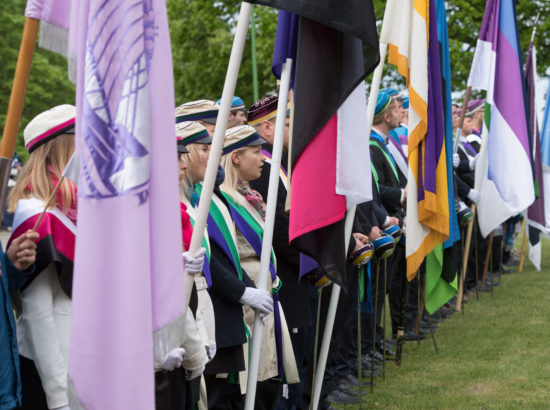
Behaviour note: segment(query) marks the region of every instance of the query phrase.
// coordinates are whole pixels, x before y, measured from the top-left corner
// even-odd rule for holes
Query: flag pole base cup
[[[368,243],[352,253],[349,258],[349,262],[358,267],[363,266],[368,263],[374,254],[374,245],[370,242],[366,242]]]
[[[383,233],[390,235],[393,239],[395,244],[397,244],[400,240],[402,232],[398,225],[392,225],[385,229],[384,229]]]
[[[373,242],[374,248],[375,257],[378,259],[386,259],[392,255],[395,247],[394,238],[388,234],[384,234],[379,238],[378,238]]]

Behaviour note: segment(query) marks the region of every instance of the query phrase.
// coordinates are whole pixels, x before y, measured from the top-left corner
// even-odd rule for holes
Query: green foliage
[[[67,62],[65,58],[40,48],[36,46],[22,116],[18,138],[15,151],[24,159],[29,155],[24,147],[22,132],[27,123],[36,115],[54,106],[65,103],[74,104],[74,86],[67,80]],[[24,12],[26,1],[22,0],[4,0],[0,9],[0,51],[1,55],[0,74],[0,125],[3,130],[20,45],[24,22]]]
[[[465,90],[471,64],[485,8],[486,0],[446,0],[452,79],[452,91],[460,92]],[[535,41],[535,45],[539,51],[537,60],[539,75],[543,76],[548,75],[548,69],[550,65],[550,54],[543,51],[550,47],[550,38],[547,34],[550,30],[550,2],[546,0],[517,1],[517,12],[521,49],[523,53],[523,62],[525,60],[537,13],[540,13]],[[385,0],[374,0],[376,16],[380,23],[384,14]],[[387,66],[390,71],[384,69],[385,74],[384,83],[388,85],[396,82],[395,69]]]
[[[218,2],[210,2],[202,0],[167,0],[173,55],[176,104],[204,98],[218,100],[221,96],[241,2],[237,0]],[[258,66],[259,92],[261,97],[276,90],[276,83],[271,71],[272,54],[277,17],[277,11],[264,7],[255,7],[256,19],[256,48]],[[248,106],[253,103],[252,64],[250,34],[244,49],[235,95],[240,96]]]

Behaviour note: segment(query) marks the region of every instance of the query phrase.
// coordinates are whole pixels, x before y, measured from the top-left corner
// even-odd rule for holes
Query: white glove
[[[57,408],[51,409],[54,410],[70,410],[70,409],[69,405],[64,405],[66,406],[62,406]]]
[[[181,367],[182,361],[185,353],[185,349],[181,347],[178,347],[169,352],[164,361],[162,368],[165,370],[172,371],[174,368]]]
[[[476,166],[476,164],[478,160],[479,155],[478,153],[475,157],[469,160],[469,166],[470,170],[474,171]]]
[[[199,368],[191,371],[188,371],[186,377],[187,380],[192,380],[200,376],[204,372],[205,368],[205,366],[203,366]]]
[[[480,192],[476,190],[472,189],[471,188],[467,195],[468,198],[473,202],[477,204],[479,202],[480,198]]]
[[[210,362],[214,357],[216,353],[217,349],[216,345],[214,344],[207,347],[207,355]]]
[[[206,249],[201,247],[194,256],[188,251],[183,253],[184,267],[185,271],[190,274],[194,275],[202,273],[203,266],[204,262],[204,256],[206,252]]]
[[[453,155],[453,166],[454,168],[458,167],[459,163],[460,163],[460,159],[459,154],[455,153]]]
[[[267,314],[273,311],[273,300],[270,294],[267,290],[263,290],[250,287],[247,287],[241,297],[240,302],[247,305],[251,307],[257,311]]]

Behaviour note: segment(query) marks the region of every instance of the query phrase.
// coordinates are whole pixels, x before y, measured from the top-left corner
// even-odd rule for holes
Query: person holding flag
[[[246,386],[246,382],[241,381],[239,373],[245,370],[244,346],[247,341],[247,330],[243,320],[242,303],[250,306],[262,315],[266,316],[273,311],[273,301],[270,294],[265,290],[256,289],[254,284],[242,267],[237,250],[235,226],[231,217],[228,204],[219,188],[224,179],[223,169],[218,178],[211,203],[208,219],[208,234],[210,241],[210,265],[211,285],[208,290],[213,304],[215,321],[216,355],[207,365],[204,372],[208,398],[208,408],[242,408],[243,400],[241,388]],[[209,149],[212,139],[205,128],[200,126],[192,129],[193,123],[187,123],[189,130],[181,134],[182,138],[180,142],[190,152],[182,155],[187,165],[183,193],[192,206],[197,206],[206,171]],[[227,377],[216,377],[223,374]]]
[[[60,105],[37,115],[24,130],[25,146],[31,155],[9,197],[9,208],[15,211],[13,231],[7,246],[8,252],[15,239],[30,229],[38,233],[36,266],[33,274],[28,276],[19,289],[21,302],[17,328],[23,390],[23,409],[52,409],[63,408],[68,405],[67,378],[67,366],[71,313],[72,282],[76,221],[76,186],[66,179],[57,187],[65,167],[74,151],[74,126],[76,111],[73,105]],[[37,224],[44,208],[48,208],[41,221]]]
[[[222,192],[229,204],[231,214],[236,225],[237,247],[241,263],[256,285],[258,281],[266,204],[258,192],[250,188],[249,182],[260,177],[265,158],[261,146],[265,142],[251,126],[243,125],[227,130],[224,145],[222,163],[226,177],[221,187]],[[275,255],[273,251],[270,267],[271,282],[267,289],[273,294],[275,314],[267,316],[265,327],[266,333],[262,339],[256,401],[255,408],[271,408],[280,396],[283,379],[288,384],[298,383],[299,379],[285,316],[279,301],[278,293],[284,284],[277,276]],[[245,305],[244,309],[246,325],[252,330],[254,322],[254,310]]]

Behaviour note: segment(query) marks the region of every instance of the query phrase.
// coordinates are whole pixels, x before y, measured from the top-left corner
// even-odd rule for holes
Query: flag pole
[[[3,134],[0,146],[0,210],[4,209],[6,197],[6,191],[11,169],[11,164],[16,143],[29,78],[39,25],[39,20],[27,17],[25,21],[19,53],[15,71],[13,84],[10,96]],[[0,215],[1,220],[3,212]]]
[[[518,268],[518,272],[521,273],[523,272],[523,269],[525,257],[525,253],[527,241],[527,225],[525,217],[522,222],[523,228],[522,226],[523,236],[521,250],[520,259]]]
[[[340,292],[340,286],[334,284],[333,286],[326,324],[324,330],[323,339],[320,352],[317,371],[315,374],[311,409],[316,410],[319,404],[321,390],[329,347],[332,332],[336,313],[337,304]],[[374,73],[367,106],[367,130],[370,135],[376,102],[382,75],[387,48],[387,44],[381,42],[379,46],[380,52],[380,62]],[[345,228],[346,254],[347,252],[348,240],[351,233],[352,224],[355,213],[355,206],[347,212],[346,218]]]
[[[267,289],[268,285],[268,279],[275,219],[281,162],[283,147],[283,141],[289,89],[292,66],[292,59],[288,58],[282,67],[281,80],[277,110],[276,124],[269,180],[266,210],[266,217],[262,245],[259,276],[257,286],[258,289]],[[255,317],[251,344],[245,404],[245,410],[254,410],[255,398],[258,375],[260,354],[263,328],[260,315],[256,313]]]
[[[221,104],[217,119],[216,126],[207,165],[206,173],[200,198],[197,217],[195,223],[189,249],[192,254],[195,254],[201,246],[203,238],[211,200],[221,156],[222,149],[229,116],[230,108],[235,89],[239,71],[244,47],[247,35],[252,6],[250,3],[242,2],[225,80],[222,95]],[[185,273],[185,305],[188,306],[194,279],[192,275]]]
[[[460,311],[462,307],[463,293],[464,283],[467,269],[467,265],[469,256],[470,248],[473,226],[473,220],[476,216],[476,204],[474,203],[471,208],[473,214],[473,218],[468,223],[467,235],[466,239],[463,259],[463,263],[459,285],[457,297],[456,306],[455,307],[456,311]]]
[[[314,410],[318,409],[322,385],[328,354],[336,313],[341,287],[334,282],[332,290],[323,337],[317,368],[315,375],[313,399],[311,409]],[[349,242],[348,241],[352,232],[353,221],[355,216],[356,206],[353,206],[347,213],[345,223],[345,238],[346,242],[345,249],[347,254]]]
[[[460,136],[462,135],[464,119],[466,114],[467,107],[471,94],[472,87],[468,86],[465,93],[462,105],[461,112],[455,137],[453,149],[453,153],[456,153],[458,149],[460,140]]]
[[[484,267],[482,275],[482,279],[481,288],[485,288],[486,280],[487,273],[489,268],[489,263],[492,252],[492,247],[494,235],[494,231],[491,231],[491,233],[489,239],[484,263]],[[492,270],[492,265],[491,268]]]
[[[258,76],[257,64],[256,49],[256,33],[255,12],[253,7],[251,14],[251,38],[250,36],[251,44],[251,53],[252,67],[253,89],[253,95],[254,101],[258,101],[259,97]]]

